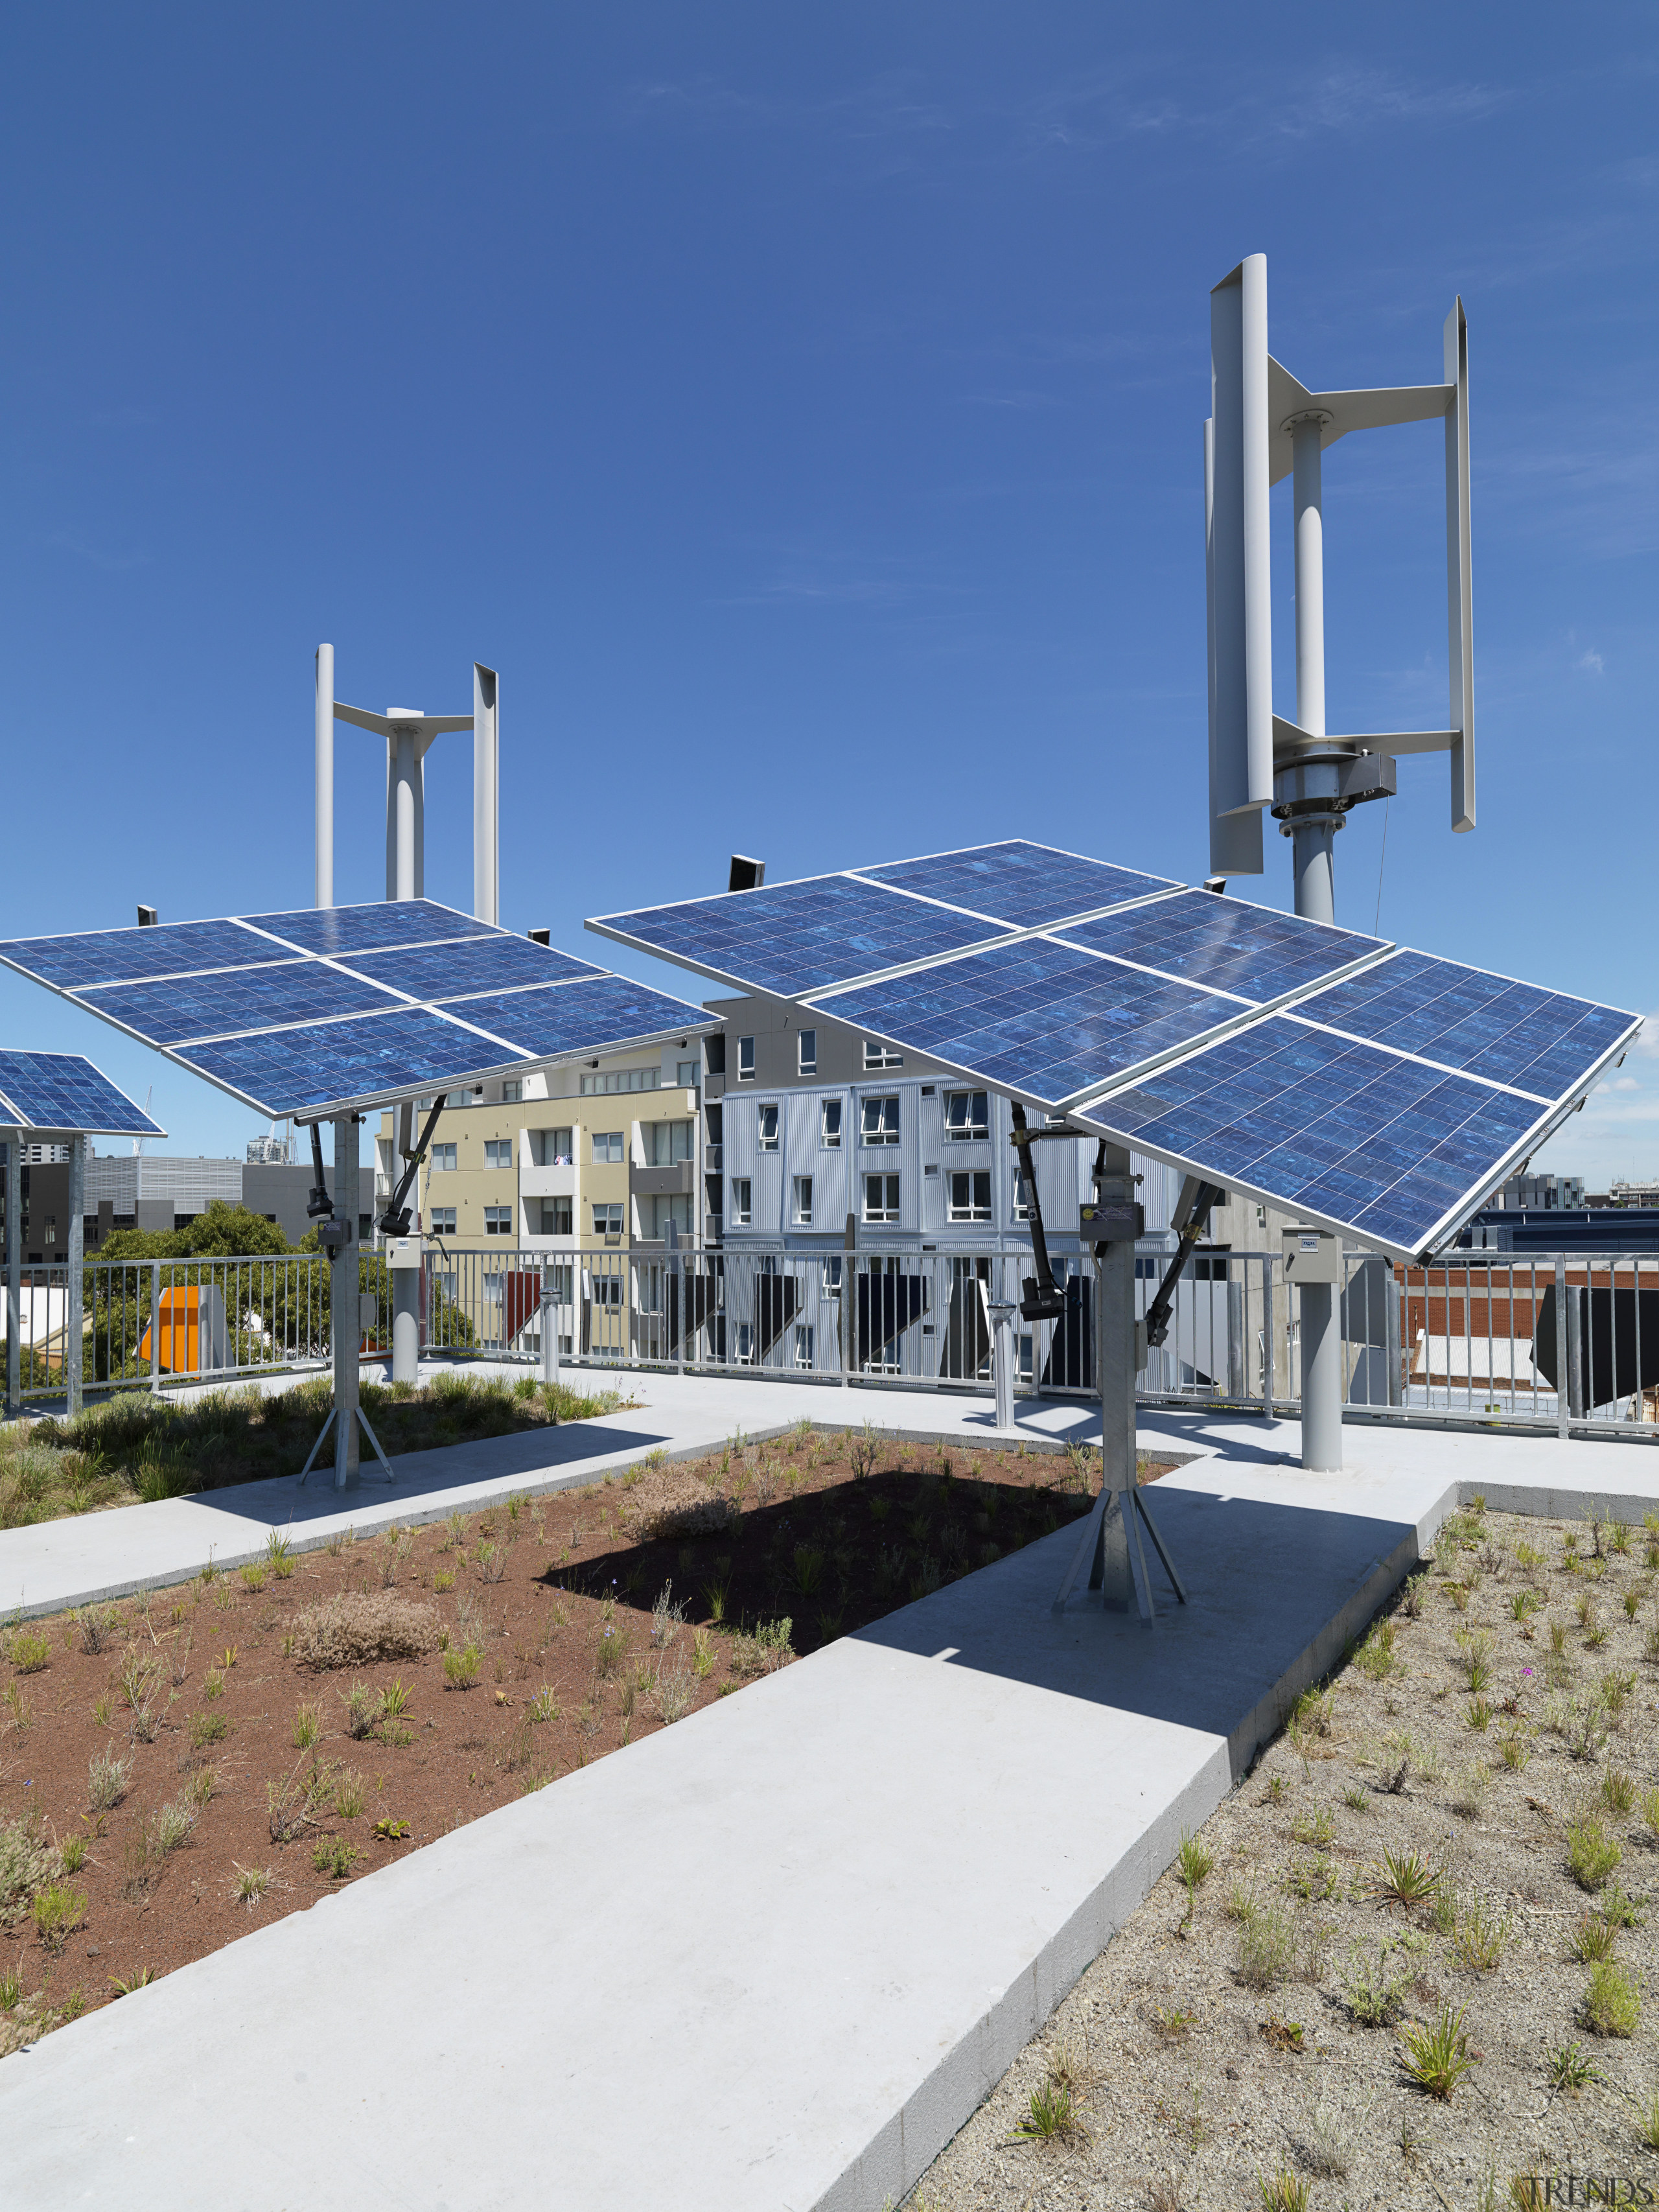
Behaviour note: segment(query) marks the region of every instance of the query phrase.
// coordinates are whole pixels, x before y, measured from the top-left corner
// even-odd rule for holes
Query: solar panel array
[[[0,1049],[0,1127],[60,1134],[165,1135],[166,1132],[104,1076],[92,1062],[81,1055]]]
[[[418,899],[0,943],[0,960],[150,1045],[270,1117],[319,1115],[393,1102],[425,1091],[513,1073],[548,1061],[652,1045],[708,1023],[700,1008],[429,901]]]
[[[1637,1016],[1400,948],[1385,940],[1273,911],[1023,841],[1006,842],[593,920],[589,928],[739,988],[784,998],[1184,1168],[1407,1258],[1431,1250],[1574,1105],[1640,1027]]]

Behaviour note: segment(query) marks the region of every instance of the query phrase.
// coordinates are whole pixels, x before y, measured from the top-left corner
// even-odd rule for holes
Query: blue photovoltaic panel
[[[1045,939],[1027,939],[811,1001],[816,1011],[903,1043],[1049,1106],[1114,1079],[1133,1066],[1190,1042],[1238,1014],[1237,1006],[1184,983],[1153,975]]]
[[[272,1117],[378,1103],[582,1053],[596,1054],[709,1025],[703,1010],[424,900],[301,912],[7,943],[0,958],[132,1032]],[[454,1019],[434,1010],[441,997],[455,1006]]]
[[[1359,960],[1387,951],[1387,942],[1204,892],[1192,891],[1066,929],[1067,940],[1264,1005],[1306,988]]]
[[[1070,916],[1176,888],[1173,882],[1020,841],[1007,842],[858,870],[863,878],[890,884],[999,919],[1015,928],[1043,927]]]
[[[271,945],[231,919],[0,943],[0,957],[57,989],[75,990],[111,981],[231,967],[269,960],[276,955]]]
[[[996,933],[983,921],[842,876],[830,876],[602,918],[604,932],[740,987],[795,997],[842,981],[955,951]]]
[[[371,981],[313,960],[294,960],[254,969],[85,990],[78,994],[88,1007],[154,1042],[164,1045],[236,1031],[270,1029],[395,1008],[400,1002]]]
[[[603,975],[601,969],[525,939],[501,933],[440,945],[349,956],[352,969],[416,1000],[442,1000],[463,994]]]
[[[491,926],[429,900],[372,903],[246,916],[248,925],[321,957],[335,957],[382,948],[488,935]]]
[[[506,1047],[493,1046],[428,1010],[411,1007],[394,1017],[379,1016],[327,1024],[306,1032],[280,1031],[231,1038],[179,1049],[180,1060],[256,1104],[272,1119],[374,1097],[407,1095],[474,1079],[520,1064],[520,1056]]]
[[[527,1056],[537,1059],[588,1052],[684,1028],[689,1017],[704,1024],[708,1018],[678,1000],[619,975],[603,973],[595,977],[538,989],[445,1002],[444,1012],[519,1047]]]
[[[1187,1060],[1158,1070],[1141,1085],[1084,1109],[1082,1117],[1136,1144],[1189,1160],[1221,1182],[1248,1183],[1291,1206],[1351,1224],[1361,1237],[1414,1252],[1422,1249],[1441,1223],[1486,1183],[1540,1117],[1539,1103],[1365,1044],[1339,1038],[1284,1016],[1273,1016],[1221,1039]]]
[[[106,1078],[92,1062],[79,1055],[0,1049],[0,1122],[9,1127],[58,1132],[118,1135],[166,1135],[158,1125]]]
[[[1564,1097],[1631,1029],[1632,1018],[1626,1013],[1414,951],[1400,951],[1371,970],[1303,1001],[1297,1010],[1309,1018],[1547,1098]]]

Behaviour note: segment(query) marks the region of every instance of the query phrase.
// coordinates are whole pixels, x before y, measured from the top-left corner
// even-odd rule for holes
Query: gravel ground
[[[1584,2176],[1617,2177],[1620,2203],[1659,2188],[1659,1516],[1637,1529],[1487,1514],[1476,1506],[1442,1528],[1434,1560],[1407,1583],[1342,1668],[1314,1692],[1195,1839],[1212,1863],[1188,1891],[1177,1867],[1167,1874],[906,2201],[917,2212],[1135,2205],[1170,2212],[1218,2207],[1415,2206],[1495,2212],[1533,2201],[1524,2176],[1559,2177],[1551,2201],[1584,2203]],[[1470,2063],[1443,2098],[1410,2078],[1407,2039],[1449,2016]],[[1389,1896],[1390,1852],[1408,1890],[1431,1876],[1416,1902]]]

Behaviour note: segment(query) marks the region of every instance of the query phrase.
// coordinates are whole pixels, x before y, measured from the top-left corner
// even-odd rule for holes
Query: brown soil
[[[112,1607],[12,1626],[0,1644],[0,2053],[113,1995],[112,1980],[165,1972],[630,1741],[1057,1527],[1087,1504],[1084,1468],[1061,1455],[1035,1455],[816,1435],[804,1424],[781,1441],[678,1464],[651,1461],[599,1485],[188,1583]],[[37,1932],[33,1899],[56,1879],[81,1902],[60,1945]],[[100,1757],[132,1762],[118,1803],[92,1811],[89,1763]],[[234,1894],[243,1869],[270,1876],[253,1905]],[[274,1842],[271,1793],[284,1794],[293,1835]],[[314,1711],[319,1739],[302,1747],[301,1708]],[[380,1700],[398,1686],[407,1709],[383,1717]],[[397,1651],[321,1669],[303,1661]],[[167,1808],[185,1838],[163,1849]],[[46,1852],[25,1863],[31,1831]]]

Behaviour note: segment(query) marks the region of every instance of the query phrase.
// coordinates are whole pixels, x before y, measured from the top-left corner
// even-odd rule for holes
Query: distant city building
[[[1587,1204],[1583,1177],[1544,1175],[1519,1175],[1510,1177],[1502,1187],[1494,1204],[1504,1211],[1583,1210]]]
[[[1659,1178],[1632,1181],[1615,1180],[1611,1184],[1606,1202],[1614,1207],[1659,1208]]]

